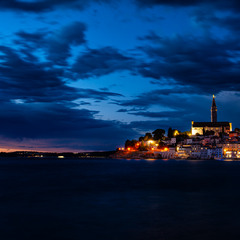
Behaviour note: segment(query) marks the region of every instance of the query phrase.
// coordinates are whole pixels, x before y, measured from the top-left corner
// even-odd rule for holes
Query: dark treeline
[[[87,158],[102,157],[106,158],[110,156],[116,152],[117,151],[112,151],[92,152],[82,152],[78,153],[68,152],[59,153],[51,152],[41,152],[21,151],[17,151],[15,152],[0,152],[0,157],[8,157],[27,158],[70,158]]]
[[[150,141],[155,141],[156,144],[158,144],[158,148],[160,148],[165,145],[164,141],[167,139],[172,138],[176,138],[176,141],[177,143],[189,137],[190,132],[187,131],[183,132],[180,131],[176,129],[172,129],[171,126],[168,130],[167,134],[166,136],[166,131],[163,129],[157,129],[152,132],[146,132],[144,136],[140,136],[138,140],[132,139],[134,140],[126,140],[125,144],[125,148],[136,148],[136,144],[138,144],[140,146],[136,149],[141,150],[147,150],[147,146],[146,146],[145,142]]]

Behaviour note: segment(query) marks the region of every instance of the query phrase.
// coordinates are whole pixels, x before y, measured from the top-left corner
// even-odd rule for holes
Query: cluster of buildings
[[[232,124],[229,122],[217,122],[217,108],[215,99],[215,95],[213,97],[211,109],[211,122],[196,122],[192,121],[191,130],[188,135],[183,138],[178,139],[178,132],[171,138],[166,138],[161,141],[161,145],[159,145],[159,142],[153,140],[149,140],[144,143],[148,147],[147,154],[154,158],[159,158],[168,159],[172,158],[179,159],[177,158],[184,159],[235,159],[240,158],[240,132],[232,132]],[[132,152],[137,156],[137,151],[129,149],[123,149],[127,152]]]
[[[213,96],[211,111],[211,122],[196,122],[192,121],[191,132],[191,136],[187,139],[181,142],[176,145],[175,153],[175,157],[180,158],[203,159],[231,159],[240,158],[240,132],[232,132],[232,123],[228,122],[217,122],[217,108],[214,94]]]
[[[240,158],[240,142],[238,137],[236,138],[232,138],[230,133],[230,136],[228,137],[221,138],[212,136],[206,137],[202,137],[186,139],[189,141],[184,141],[181,143],[177,144],[176,148],[174,148],[171,150],[176,152],[174,154],[175,158],[178,158],[203,159],[235,159]]]

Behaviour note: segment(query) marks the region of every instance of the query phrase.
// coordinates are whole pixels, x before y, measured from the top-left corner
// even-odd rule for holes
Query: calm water
[[[80,160],[67,159],[63,160],[34,159],[30,160],[16,159],[0,159],[0,180],[1,184],[0,199],[0,239],[5,240],[29,239],[84,240],[92,239],[101,240],[116,240],[120,239],[145,240],[180,239],[184,240],[229,239],[240,239],[240,162],[200,161],[173,161],[115,160],[100,159]]]

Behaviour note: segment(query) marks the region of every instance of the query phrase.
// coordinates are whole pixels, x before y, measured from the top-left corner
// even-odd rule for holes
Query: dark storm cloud
[[[13,139],[21,139],[25,138],[29,139],[33,138],[42,139],[52,139],[56,138],[64,142],[68,139],[74,139],[77,141],[82,142],[87,141],[90,146],[90,141],[94,142],[95,141],[100,144],[105,143],[105,148],[114,147],[111,142],[124,141],[126,136],[137,134],[135,132],[128,128],[128,126],[115,121],[106,121],[94,119],[94,115],[98,112],[84,109],[71,109],[62,104],[21,104],[3,103],[1,105],[0,120],[2,128],[1,136]]]
[[[107,2],[111,2],[115,0],[56,0],[28,1],[20,0],[22,1],[14,0],[2,0],[0,3],[0,8],[12,10],[16,10],[30,12],[39,12],[53,10],[57,8],[66,8],[83,9],[91,3]],[[141,6],[152,6],[156,5],[171,6],[177,7],[198,6],[205,6],[222,9],[228,9],[238,11],[240,8],[240,4],[238,0],[228,0],[230,1],[222,0],[217,1],[197,0],[185,0],[181,1],[177,0],[135,0],[135,2]]]
[[[33,52],[37,49],[43,51],[47,58],[53,65],[64,66],[66,69],[65,73],[68,77],[73,79],[95,77],[106,75],[117,71],[128,70],[133,71],[135,64],[135,59],[127,56],[119,51],[120,50],[110,47],[106,47],[98,49],[90,49],[86,47],[85,33],[86,29],[86,25],[80,22],[74,22],[57,31],[51,32],[42,31],[35,33],[30,33],[23,31],[17,33],[18,38],[15,43],[22,46],[21,51],[25,48],[25,52]],[[83,45],[87,48],[80,54],[71,66],[67,60],[73,55],[71,54],[72,47]],[[78,49],[74,52],[77,56]]]
[[[25,39],[24,44],[18,45],[13,48],[4,46],[0,46],[0,95],[1,106],[0,121],[2,126],[1,137],[8,139],[8,140],[28,142],[32,139],[38,139],[48,142],[53,148],[55,143],[63,148],[69,145],[69,149],[88,150],[110,150],[116,147],[114,142],[124,142],[126,137],[136,135],[135,131],[131,130],[128,126],[116,121],[107,121],[95,119],[95,115],[99,112],[85,109],[78,109],[83,105],[90,104],[81,99],[93,99],[97,101],[106,100],[113,97],[122,97],[122,95],[117,93],[111,92],[104,87],[100,90],[94,89],[87,89],[72,87],[67,84],[66,79],[65,68],[56,67],[53,59],[50,61],[40,61],[38,57],[33,54],[37,46],[43,46],[43,49],[47,49],[49,37],[53,33],[46,33],[32,34],[19,31],[18,35],[21,39]],[[78,24],[73,24],[60,31],[58,37],[67,46],[78,44],[82,44],[84,40],[82,33],[84,29],[84,25]],[[73,32],[77,29],[80,29],[80,35]],[[25,148],[31,148],[29,144]],[[51,45],[51,50],[55,47]],[[52,143],[50,139],[55,139]],[[38,146],[42,146],[40,141]]]
[[[136,99],[123,103],[128,106],[143,107],[146,101],[146,109],[151,106],[160,106],[171,109],[174,109],[174,111],[170,110],[166,110],[157,112],[147,111],[143,111],[129,112],[129,114],[133,114],[139,116],[143,116],[148,118],[151,120],[143,121],[132,121],[128,126],[139,131],[152,131],[158,128],[162,128],[166,130],[170,127],[178,129],[182,131],[189,131],[191,127],[191,120],[204,121],[210,121],[210,117],[211,97],[207,98],[200,95],[194,95],[174,94],[158,95],[155,91],[149,92],[139,95]],[[152,98],[149,102],[147,96],[151,96],[153,93],[154,99]],[[160,120],[154,120],[158,118]]]
[[[174,89],[160,89],[142,93],[135,98],[131,100],[127,100],[123,101],[120,103],[115,101],[114,103],[121,106],[128,107],[137,107],[129,110],[130,111],[137,111],[145,109],[151,106],[158,105],[167,106],[170,108],[177,110],[182,109],[186,106],[190,104],[191,105],[193,104],[191,98],[186,98],[186,95],[197,94],[197,91],[191,88],[185,87],[187,88],[181,88],[177,87]]]
[[[149,121],[133,121],[129,124],[129,128],[130,127],[134,129],[137,129],[138,131],[151,132],[155,130],[156,129],[167,129],[171,126],[168,125],[170,124],[169,121],[163,120],[159,121],[151,121],[147,120]]]
[[[171,127],[175,129],[179,129],[181,131],[189,131],[191,126],[189,121],[183,121],[186,119],[182,118],[180,119],[175,119],[172,121],[167,120],[149,121],[134,121],[129,124],[129,127],[135,129],[139,130],[137,131],[147,132],[151,132],[157,129],[165,129],[166,133],[167,133],[168,128]]]
[[[4,95],[10,98],[14,97],[19,96],[26,98],[30,101],[41,96],[48,95],[49,93],[49,99],[52,96],[58,96],[58,94],[51,95],[49,91],[56,89],[59,93],[63,94],[68,88],[63,85],[61,81],[58,77],[62,75],[62,70],[51,69],[47,69],[47,65],[32,61],[23,60],[16,52],[16,51],[8,47],[0,46],[0,51],[2,54],[0,57],[1,61],[0,68],[0,73],[1,79],[0,84],[0,88]]]
[[[240,46],[239,39],[234,37],[223,40],[211,38],[212,37],[187,37],[177,36],[172,38],[168,38],[158,39],[158,46],[147,46],[141,48],[148,56],[151,60],[146,63],[140,65],[139,72],[142,76],[156,79],[160,81],[160,82],[167,79],[176,81],[177,84],[198,88],[203,93],[217,93],[223,89],[232,91],[235,90],[240,90],[240,84],[239,79],[240,75],[239,62],[239,54]]]
[[[200,6],[214,9],[227,10],[239,11],[240,9],[240,2],[237,0],[227,0],[229,1],[223,0],[214,1],[204,0],[180,0],[182,1],[176,0],[136,0],[134,1],[140,5],[140,6],[144,7],[148,6],[149,7],[157,5],[167,6],[176,7],[191,7]]]
[[[47,0],[37,1],[39,0],[33,1],[28,1],[20,0],[22,1],[14,0],[1,0],[0,3],[0,8],[5,9],[22,11],[31,12],[37,12],[35,13],[46,11],[53,10],[56,8],[72,8],[83,9],[91,3],[94,2],[108,2],[108,0]]]
[[[197,10],[199,11],[196,11],[192,14],[193,18],[194,21],[201,26],[206,29],[211,29],[209,28],[218,27],[222,29],[220,30],[224,29],[230,31],[231,34],[239,34],[240,28],[240,19],[239,15],[230,15],[219,17],[217,17],[214,13],[207,11],[201,10]]]
[[[38,13],[46,11],[51,11],[60,8],[64,9],[68,8],[73,9],[77,9],[81,10],[84,9],[92,3],[106,3],[115,2],[115,0],[56,0],[28,1],[20,0],[22,1],[16,0],[2,0],[0,3],[0,8],[5,9],[16,11],[23,11],[33,13]],[[162,6],[181,7],[197,7],[195,6],[205,7],[209,9],[215,9],[236,11],[239,12],[240,10],[240,4],[238,0],[228,0],[230,1],[222,0],[217,1],[199,0],[185,0],[181,1],[177,0],[132,0],[138,5],[142,7],[150,7],[158,5]]]
[[[120,109],[116,112],[128,112],[128,110],[126,109]]]
[[[60,30],[62,31],[56,33],[51,37],[48,40],[47,51],[49,60],[53,61],[55,64],[62,65],[66,65],[66,59],[71,56],[71,55],[70,51],[72,46],[78,46],[84,43],[85,43],[85,35],[84,33],[86,29],[86,25],[80,22],[75,22],[65,27],[64,28]]]
[[[67,65],[66,61],[68,57],[71,57],[71,47],[83,45],[86,42],[85,37],[86,25],[81,22],[74,22],[54,32],[39,31],[34,33],[30,33],[23,31],[21,31],[16,34],[20,39],[15,41],[16,44],[20,44],[33,51],[36,49],[42,49],[46,53],[48,60],[52,61],[54,65]]]
[[[16,34],[16,35],[20,37],[21,39],[21,41],[14,41],[18,44],[20,44],[22,41],[24,44],[25,40],[27,43],[34,43],[34,46],[38,46],[43,43],[43,41],[46,35],[48,35],[48,32],[43,31],[39,31],[34,33],[30,33],[23,31],[21,31]]]
[[[83,89],[79,88],[81,89],[75,89],[78,91],[79,97],[84,98],[91,98],[101,100],[105,100],[109,98],[110,97],[123,97],[123,95],[118,93],[107,91],[100,91],[92,89]]]
[[[64,69],[55,68],[54,69],[50,63],[41,63],[32,57],[24,59],[13,49],[4,46],[0,46],[0,50],[1,54],[0,59],[0,90],[1,94],[0,99],[2,101],[8,101],[12,99],[20,99],[26,102],[55,102],[72,101],[81,98],[91,98],[101,100],[107,99],[114,96],[121,96],[120,94],[112,92],[89,89],[76,88],[68,86],[66,84],[62,79],[64,73]]]
[[[151,41],[153,44],[154,42],[158,43],[162,38],[155,33],[156,32],[150,31],[149,34],[148,34],[145,36],[137,38],[140,40],[146,41],[144,40]]]
[[[152,119],[161,118],[167,119],[167,120],[161,120],[161,122],[167,121],[166,122],[168,125],[173,123],[179,127],[182,123],[182,128],[185,128],[185,126],[189,125],[192,120],[198,119],[198,121],[206,121],[210,120],[210,112],[209,110],[211,106],[211,96],[204,96],[200,94],[196,94],[186,93],[188,94],[180,93],[174,93],[174,91],[169,90],[169,93],[166,92],[162,94],[160,89],[154,91],[146,92],[141,94],[134,99],[125,101],[117,105],[125,106],[127,110],[129,107],[134,107],[136,111],[132,111],[130,108],[127,112],[134,115],[147,117]],[[148,111],[146,110],[154,106],[155,108],[159,108],[170,109],[157,112]],[[147,122],[143,121],[143,123],[139,123],[148,126]],[[167,127],[166,123],[164,126]]]
[[[130,112],[129,114],[151,118],[172,118],[181,117],[186,114],[188,114],[188,112],[186,111],[170,111],[154,112],[144,111],[140,111],[138,112]]]
[[[125,56],[116,49],[111,47],[104,47],[106,48],[96,49],[88,49],[88,51],[78,57],[76,61],[73,65],[72,70],[75,73],[77,73],[76,77],[82,78],[97,77],[109,74],[117,71],[126,70],[133,70],[135,62],[133,58]]]

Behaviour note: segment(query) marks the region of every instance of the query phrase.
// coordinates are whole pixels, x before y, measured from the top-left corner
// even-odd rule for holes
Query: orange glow
[[[168,148],[164,148],[164,151],[168,151],[169,149]]]
[[[145,160],[149,161],[155,161],[157,159],[151,158],[149,158]]]
[[[128,151],[132,150],[130,149],[132,148],[127,148]]]
[[[154,150],[154,148],[151,148],[151,150]]]
[[[177,130],[175,130],[173,135],[175,136],[179,135],[179,131]]]
[[[124,148],[123,148],[120,150],[124,150]]]

